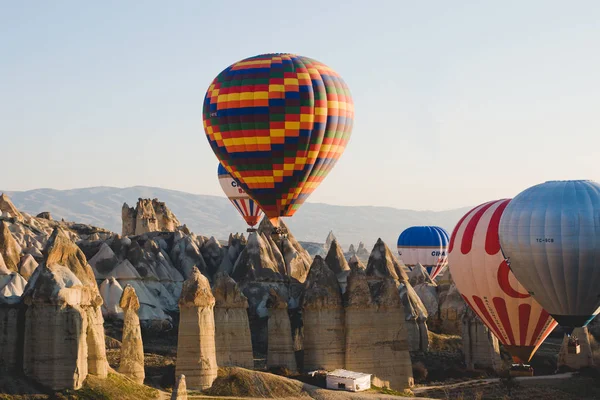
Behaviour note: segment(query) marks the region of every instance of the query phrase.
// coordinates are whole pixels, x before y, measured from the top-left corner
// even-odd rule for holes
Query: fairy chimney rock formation
[[[119,304],[124,313],[124,320],[121,351],[120,363],[118,371],[131,379],[138,384],[143,384],[145,376],[144,365],[144,352],[139,318],[138,313],[140,306],[139,300],[134,289],[131,285],[126,285],[123,291]]]
[[[359,242],[359,244],[356,250],[356,255],[362,260],[360,261],[366,262],[368,259],[370,255],[369,251],[366,248],[363,242]]]
[[[283,277],[281,272],[274,258],[272,250],[270,249],[269,242],[264,240],[262,236],[257,232],[252,232],[249,236],[246,246],[242,251],[233,268],[232,274],[232,278],[238,282],[262,280],[267,281],[281,281]]]
[[[186,381],[185,375],[179,375],[176,381],[175,387],[173,389],[171,397],[171,400],[188,400]]]
[[[6,194],[2,193],[0,196],[0,215],[5,215],[9,217],[14,218],[18,221],[23,221],[23,216],[14,205]]]
[[[108,374],[103,323],[101,311],[102,300],[92,270],[83,253],[76,244],[72,242],[60,228],[55,228],[43,251],[44,261],[34,272],[23,294],[23,301],[28,306],[25,315],[23,366],[25,374],[46,386],[55,390],[68,388],[75,389],[79,388],[88,373],[104,378]]]
[[[336,275],[328,266],[322,258],[317,255],[314,260],[305,283],[305,289],[303,303],[304,347],[304,368],[308,370],[324,369],[329,370],[344,368],[345,358],[344,311],[341,292]]]
[[[408,337],[408,341],[410,350],[419,350],[426,351],[428,347],[428,329],[426,323],[427,315],[427,310],[410,284],[404,267],[398,262],[393,254],[386,244],[379,238],[370,255],[366,271],[367,275],[372,278],[380,278],[391,279],[396,283],[403,306],[405,327]]]
[[[373,374],[373,384],[377,386],[384,386],[401,391],[413,385],[412,368],[408,345],[404,314],[396,283],[391,278],[368,278],[364,269],[351,267],[345,299],[345,333],[346,339],[345,368],[354,371],[364,371]]]
[[[269,313],[268,324],[268,329],[267,368],[285,368],[291,371],[297,370],[290,320],[288,313],[288,307],[287,303],[274,289],[270,289],[267,305]]]
[[[304,249],[291,232],[283,221],[279,222],[279,227],[288,232],[285,237],[279,237],[275,238],[273,233],[274,227],[269,219],[265,216],[259,225],[258,229],[258,233],[267,236],[271,236],[274,242],[281,252],[285,263],[285,274],[292,278],[299,283],[304,283],[312,262],[312,258],[308,252]]]
[[[336,240],[334,239],[331,244],[328,252],[325,258],[325,261],[330,269],[334,272],[336,276],[341,290],[343,294],[346,291],[347,277],[350,271],[350,268],[344,256],[343,250]]]
[[[568,367],[569,369],[578,370],[585,367],[590,367],[594,366],[594,357],[590,342],[590,334],[587,327],[580,327],[573,330],[572,337],[577,338],[580,348],[580,354],[569,353],[568,348],[568,337],[565,335],[561,346],[558,358],[558,367]]]
[[[215,307],[214,311],[215,327],[216,361],[219,366],[237,366],[250,369],[254,368],[252,343],[247,310],[249,305],[247,299],[243,294],[235,281],[230,277],[226,275],[218,275],[215,280],[213,292],[215,299]]]
[[[396,259],[387,245],[379,238],[369,256],[367,267],[367,274],[371,276],[384,277],[389,277],[397,281],[408,282],[408,277],[405,270],[403,269],[401,265]]]
[[[348,265],[351,271],[361,270],[366,273],[366,267],[362,261],[355,255],[348,260]]]
[[[13,237],[8,227],[8,223],[0,219],[0,255],[3,257],[5,266],[11,271],[18,272],[18,267],[20,260],[20,254],[22,249]]]
[[[336,238],[332,231],[331,230],[327,236],[324,247],[325,251],[329,251],[331,245]]]
[[[122,209],[122,236],[129,236],[140,235],[149,232],[159,231],[164,232],[174,232],[181,224],[164,202],[159,202],[158,199],[143,199],[139,198],[135,208],[130,207],[124,202]]]
[[[409,281],[413,287],[419,284],[431,284],[436,285],[431,279],[425,267],[424,267],[419,263],[413,267],[411,271],[407,274],[409,278]]]
[[[185,374],[188,386],[193,390],[201,390],[210,388],[217,375],[217,367],[215,341],[215,326],[214,311],[215,299],[213,295],[207,278],[201,274],[198,269],[194,268],[189,278],[183,283],[183,287],[179,301],[180,315],[176,368],[176,375]]]
[[[466,366],[470,369],[481,368],[490,368],[494,370],[499,370],[502,364],[500,356],[500,349],[498,340],[494,334],[486,327],[475,313],[468,308],[462,317],[462,329],[463,351]]]

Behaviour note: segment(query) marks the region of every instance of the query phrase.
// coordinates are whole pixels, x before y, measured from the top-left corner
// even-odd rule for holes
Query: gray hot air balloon
[[[500,221],[499,236],[502,249],[510,264],[511,269],[518,280],[552,317],[569,332],[574,328],[587,325],[599,311],[600,303],[600,184],[592,181],[552,181],[534,186],[517,195],[507,206]]]

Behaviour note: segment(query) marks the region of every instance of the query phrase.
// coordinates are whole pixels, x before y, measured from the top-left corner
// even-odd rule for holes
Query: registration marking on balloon
[[[501,216],[510,201],[506,199],[483,204],[470,211],[459,221],[452,234],[449,246],[449,266],[457,288],[465,301],[504,345],[526,347],[531,347],[531,355],[557,324],[529,294],[525,288],[517,281],[501,251],[498,230]]]

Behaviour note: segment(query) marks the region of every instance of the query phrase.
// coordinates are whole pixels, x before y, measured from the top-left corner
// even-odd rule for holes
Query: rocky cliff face
[[[412,367],[409,352],[404,314],[396,283],[393,279],[386,277],[371,277],[371,283],[364,269],[354,268],[348,277],[348,284],[346,293],[345,324],[345,334],[346,340],[345,361],[346,369],[357,371],[367,371],[373,374],[373,383],[378,386],[386,386],[396,390],[401,390],[413,386]]]
[[[20,298],[27,283],[25,279],[15,272],[11,272],[4,266],[2,257],[0,254],[0,374],[7,372],[13,372],[17,369],[20,350],[19,339],[19,326]]]
[[[468,308],[453,281],[448,268],[442,280],[438,280],[438,303],[439,305],[438,318],[430,321],[435,328],[436,332],[441,332],[449,334],[458,335],[462,334],[462,318]]]
[[[248,310],[248,302],[235,281],[227,275],[219,275],[215,280],[213,288],[213,294],[215,298],[215,307],[214,312],[215,318],[216,358],[218,366],[237,366],[252,369],[254,366],[252,343],[247,308]]]
[[[323,369],[332,370],[345,367],[345,348],[344,311],[341,292],[336,275],[320,256],[316,256],[311,267],[306,281],[302,307],[303,311],[304,340],[303,344],[304,350],[304,369],[309,370]]]
[[[164,202],[159,202],[158,199],[143,199],[139,198],[135,208],[129,207],[125,202],[122,209],[122,236],[129,236],[140,235],[145,233],[158,231],[165,232],[173,232],[181,225],[173,213],[168,208]]]
[[[268,329],[267,340],[268,344],[267,355],[267,368],[285,368],[291,371],[296,371],[297,368],[292,337],[292,332],[288,310],[287,301],[280,296],[275,290],[271,289],[269,293],[269,298],[267,304],[269,314],[268,321]]]
[[[473,311],[467,309],[462,318],[462,326],[463,351],[466,367],[471,369],[480,368],[490,368],[494,370],[499,370],[502,364],[498,339],[492,333],[481,321]]]

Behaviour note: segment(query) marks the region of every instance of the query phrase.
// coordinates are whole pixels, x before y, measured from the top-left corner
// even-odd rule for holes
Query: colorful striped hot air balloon
[[[223,166],[219,162],[218,169],[218,176],[219,182],[224,192],[228,198],[242,216],[248,225],[252,227],[258,223],[263,214],[261,209],[239,185],[239,183],[234,179],[232,177]]]
[[[211,147],[226,170],[239,182],[241,186],[259,205],[277,227],[279,217],[293,215],[331,170],[343,152],[351,135],[354,113],[353,102],[347,86],[338,74],[324,64],[306,57],[290,54],[266,54],[245,59],[226,68],[214,79],[206,94],[203,111],[204,129]]]
[[[449,236],[446,230],[440,227],[434,226],[413,226],[403,231],[400,235],[397,242],[398,253],[403,263],[411,269],[418,264],[424,265],[432,280],[438,275],[448,263],[447,250],[449,240]]]
[[[508,258],[512,271],[533,297],[570,333],[573,328],[587,325],[599,311],[600,303],[600,184],[595,181],[552,181],[534,186],[520,193],[508,206],[501,219],[499,231],[504,255]]]
[[[501,251],[498,230],[501,217],[510,200],[506,199],[483,204],[466,213],[456,226],[452,234],[449,247],[449,267],[457,288],[468,305],[508,350],[515,362],[524,363],[529,361],[537,349],[557,324],[514,277]]]

